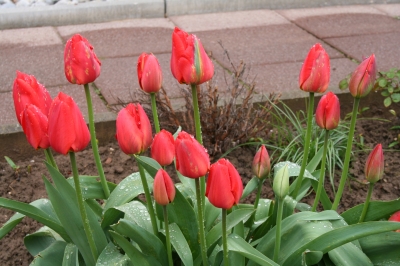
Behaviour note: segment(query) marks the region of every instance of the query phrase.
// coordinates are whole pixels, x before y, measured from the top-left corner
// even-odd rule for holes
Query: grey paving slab
[[[26,47],[49,45],[62,44],[62,40],[55,29],[52,27],[43,27],[39,28],[28,28],[18,29],[4,30],[0,30],[0,49],[5,47],[28,46]]]
[[[386,13],[387,15],[395,17],[399,17],[400,15],[400,4],[382,4],[380,5],[373,5],[373,7],[381,11],[382,12]]]
[[[391,68],[400,68],[399,54],[400,56],[400,46],[398,45],[400,41],[400,35],[392,33],[384,33],[380,34],[375,34],[369,35],[355,36],[336,38],[329,38],[325,40],[333,46],[336,47],[351,57],[356,59],[359,61],[373,53],[375,54],[376,58],[377,65],[379,70],[385,71]]]
[[[14,129],[18,130],[22,130],[22,128],[20,127],[16,117],[13,99],[12,95],[12,91],[8,91],[10,92],[2,92],[1,91],[0,96],[2,100],[2,104],[0,106],[0,114],[1,112],[0,121],[0,125],[13,125]]]
[[[222,42],[223,47],[227,50],[234,63],[238,63],[241,60],[250,65],[278,63],[287,62],[302,62],[306,56],[310,48],[316,43],[321,41],[297,27],[291,24],[284,24],[271,26],[221,30],[216,31],[198,32],[195,33],[201,40],[206,50],[212,53],[215,58],[225,66],[230,66],[219,43]],[[340,53],[322,42],[322,44],[332,59],[343,57]]]
[[[0,92],[11,91],[14,80],[15,79],[17,70],[35,76],[40,83],[47,87],[59,85],[68,83],[65,77],[64,70],[64,60],[63,62],[64,49],[64,45],[48,45],[44,46],[36,46],[30,47],[26,46],[8,47],[0,48]]]

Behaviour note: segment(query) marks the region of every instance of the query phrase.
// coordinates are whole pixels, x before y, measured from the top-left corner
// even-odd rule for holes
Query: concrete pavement
[[[197,35],[214,61],[215,69],[214,83],[223,91],[228,74],[229,63],[219,43],[221,41],[236,66],[242,60],[250,67],[249,78],[255,80],[257,90],[261,95],[279,91],[284,99],[307,97],[307,94],[298,89],[298,76],[302,62],[313,44],[320,42],[331,57],[331,80],[329,89],[338,93],[344,93],[338,90],[338,82],[353,71],[361,59],[375,52],[379,70],[388,70],[393,67],[400,67],[400,20],[400,4],[379,4],[375,5],[340,6],[299,9],[280,9],[274,10],[264,9],[217,13],[173,16],[167,17],[131,19],[91,24],[12,29],[0,31],[0,96],[3,101],[0,107],[0,156],[8,155],[10,149],[17,154],[21,154],[32,149],[28,145],[15,117],[12,96],[12,86],[16,70],[34,75],[50,92],[53,98],[60,91],[64,91],[75,99],[85,115],[87,111],[83,87],[69,84],[64,75],[63,64],[63,52],[65,43],[69,37],[76,33],[80,33],[90,41],[102,63],[101,75],[91,86],[99,141],[107,141],[114,137],[114,120],[116,115],[112,110],[120,101],[125,103],[137,100],[139,88],[136,71],[137,58],[143,52],[153,52],[160,61],[164,78],[163,85],[176,108],[182,105],[181,87],[172,76],[169,66],[171,47],[171,35],[175,26]]]

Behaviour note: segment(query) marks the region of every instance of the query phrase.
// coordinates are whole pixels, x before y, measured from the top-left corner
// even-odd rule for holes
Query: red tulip
[[[175,187],[173,183],[173,182],[168,174],[163,168],[159,169],[154,179],[153,188],[154,199],[158,204],[162,205],[166,205],[173,201],[175,196]]]
[[[204,176],[208,172],[210,165],[210,161],[209,156],[207,152],[203,146],[192,136],[186,132],[183,131],[178,134],[178,136],[175,141],[176,168],[182,175],[191,178],[198,178]]]
[[[322,96],[319,102],[317,107],[315,116],[316,122],[319,127],[323,129],[330,130],[334,129],[338,126],[340,118],[340,105],[338,97],[332,92],[328,92],[326,95]]]
[[[206,195],[211,203],[216,207],[226,209],[230,209],[234,205],[238,204],[243,192],[243,186],[241,178],[239,174],[235,168],[228,160],[224,159],[220,159],[215,163],[211,166],[210,171],[208,177],[206,191]]]
[[[157,59],[153,54],[142,53],[138,59],[137,68],[137,72],[138,76],[139,84],[142,90],[148,93],[156,93],[160,90],[162,83],[162,73],[161,68]]]
[[[328,87],[330,78],[330,61],[328,55],[321,45],[322,44],[316,43],[310,50],[304,62],[300,72],[299,79],[299,85],[300,89],[307,92],[320,93],[325,92]]]
[[[130,155],[135,154],[139,154],[149,148],[152,142],[152,131],[150,122],[144,110],[140,104],[133,104],[131,103],[119,112],[116,121],[116,137],[120,147],[123,152]]]
[[[177,79],[179,83],[192,84],[198,85],[211,79],[214,74],[214,67],[212,62],[206,53],[199,39],[194,35],[190,35],[176,27],[172,35],[172,44],[171,67],[172,74]]]
[[[38,107],[30,103],[21,114],[21,125],[28,141],[33,148],[38,149],[38,148],[47,149],[50,145],[48,136],[47,132],[48,128],[48,119],[46,115],[44,115]]]
[[[365,173],[367,181],[371,183],[374,183],[381,179],[383,175],[384,169],[384,158],[383,154],[382,145],[378,143],[369,155],[366,162],[365,167]]]
[[[263,178],[267,176],[269,174],[270,170],[270,159],[267,150],[264,145],[262,145],[257,152],[253,160],[252,167],[253,174],[259,178]]]
[[[92,82],[100,75],[101,63],[94,52],[93,47],[85,38],[78,34],[76,34],[67,41],[65,48],[64,55],[64,69],[67,80],[71,83],[80,85],[90,83]]]
[[[51,147],[57,152],[62,154],[66,154],[69,152],[77,152],[86,148],[90,140],[90,134],[83,116],[78,106],[72,98],[61,91],[53,101],[49,112],[48,121],[48,134]]]
[[[17,71],[17,76],[14,81],[13,88],[13,96],[14,104],[17,120],[21,125],[21,115],[27,105],[31,104],[35,105],[46,117],[48,115],[52,99],[49,93],[43,85],[39,83],[33,75],[28,75],[24,73]]]
[[[387,220],[389,221],[400,222],[400,210],[391,215],[389,219]],[[400,229],[399,229],[397,230],[396,231],[396,232],[400,232]]]
[[[158,162],[161,166],[165,166],[170,164],[173,162],[175,155],[175,146],[174,139],[171,133],[163,129],[158,133],[156,134],[153,140],[153,142],[151,146],[151,157]]]
[[[349,85],[349,89],[352,96],[357,98],[361,98],[365,96],[370,92],[374,85],[376,77],[376,65],[375,56],[373,53],[371,56],[363,60],[353,73],[350,79]]]

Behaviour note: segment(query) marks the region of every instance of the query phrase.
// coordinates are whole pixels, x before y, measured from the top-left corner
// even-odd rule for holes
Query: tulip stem
[[[274,256],[273,258],[274,262],[278,262],[279,255],[280,251],[281,239],[281,227],[283,211],[283,206],[284,202],[283,198],[277,200],[278,206],[276,224],[276,232],[275,241]]]
[[[195,179],[196,191],[197,202],[198,216],[199,230],[199,234],[201,249],[201,253],[203,262],[203,266],[208,266],[207,252],[206,245],[204,227],[203,209],[203,205],[201,199],[201,190],[199,177]]]
[[[108,199],[110,195],[110,192],[108,186],[107,181],[105,177],[103,167],[100,158],[96,136],[94,121],[93,107],[92,102],[89,86],[88,84],[84,84],[85,91],[88,110],[89,124],[90,133],[91,137],[91,144],[94,157],[101,183],[103,191],[105,195],[105,198]]]
[[[51,148],[48,148],[44,150],[47,162],[53,166],[56,170],[59,170],[52,153],[50,149]]]
[[[304,153],[299,175],[297,179],[295,188],[292,195],[293,198],[296,199],[298,193],[301,187],[302,182],[305,171],[308,161],[309,148],[311,136],[312,126],[312,121],[314,109],[314,93],[310,91],[309,96],[309,102],[307,120],[307,128],[305,140],[304,145]]]
[[[360,99],[361,98],[355,98],[353,106],[352,114],[349,132],[346,151],[345,156],[345,160],[343,164],[343,168],[341,177],[337,193],[336,195],[331,209],[336,211],[337,209],[342,196],[345,184],[347,179],[348,171],[350,160],[352,148],[353,140],[354,133],[357,116]]]
[[[360,223],[364,222],[365,216],[366,216],[369,205],[370,200],[374,186],[375,183],[369,183],[369,187],[367,196],[364,205],[361,216],[360,215],[359,223]]]
[[[228,248],[227,245],[227,227],[226,225],[227,211],[226,209],[222,209],[222,236],[223,248],[224,266],[229,266]]]
[[[73,174],[73,178],[76,192],[77,200],[79,209],[83,224],[84,229],[92,254],[94,261],[97,261],[98,253],[95,243],[91,228],[90,229],[89,221],[84,203],[84,200],[82,195],[82,191],[80,185],[79,176],[76,163],[75,153],[73,152],[69,152],[72,170]]]
[[[153,118],[155,129],[156,133],[160,132],[160,126],[158,116],[156,102],[156,98],[155,93],[150,93],[151,97],[151,103]]]
[[[158,232],[157,221],[156,223],[155,213],[152,201],[149,190],[148,184],[146,178],[144,169],[138,161],[137,162],[138,166],[142,184],[145,194],[146,201],[148,210],[150,217],[154,235],[156,235],[157,237]]]
[[[172,254],[170,240],[169,225],[168,218],[167,205],[165,205],[163,206],[164,222],[165,226],[166,244],[167,252],[168,256],[169,266],[173,266]]]
[[[265,178],[261,178],[260,180],[259,178],[258,188],[256,198],[254,204],[254,209],[257,210],[258,205],[260,196],[261,194],[261,192],[264,180],[265,180]],[[255,211],[254,214],[252,215],[255,215]]]
[[[325,172],[325,167],[327,150],[327,146],[329,139],[329,135],[330,131],[329,130],[325,130],[325,137],[324,141],[323,154],[321,164],[321,166],[319,180],[316,195],[314,201],[313,208],[312,206],[312,211],[315,212],[318,205],[321,193],[324,186]]]

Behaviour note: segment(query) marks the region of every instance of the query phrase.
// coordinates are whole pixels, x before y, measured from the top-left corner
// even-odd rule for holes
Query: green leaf
[[[135,200],[114,208],[124,213],[124,219],[126,219],[133,222],[142,228],[148,231],[149,232],[153,232],[153,230],[152,226],[150,222],[150,216],[148,212],[147,207],[142,203],[138,201]]]
[[[259,265],[268,266],[266,265],[277,266],[279,265],[254,248],[242,238],[234,234],[232,234],[228,236],[227,241],[229,251],[238,253],[249,259],[255,263]]]
[[[298,176],[300,172],[300,165],[287,161],[285,162],[280,162],[276,164],[275,163],[274,169],[273,169],[275,173],[278,171],[287,164],[288,165],[288,169],[289,177]],[[304,177],[314,180],[319,181],[307,170],[305,170]]]
[[[126,266],[130,265],[130,261],[128,257],[127,256],[120,253],[120,252],[115,245],[111,242],[110,242],[102,252],[99,257],[97,261],[96,266],[107,266],[111,265],[120,266]]]
[[[384,106],[387,107],[391,105],[392,101],[390,97],[388,97],[384,99]]]
[[[340,90],[344,90],[347,89],[348,85],[348,81],[346,77],[345,79],[344,79],[339,82],[339,86]]]
[[[93,176],[79,176],[80,186],[81,184],[82,194],[84,199],[106,199],[106,197],[102,188],[101,182],[96,179],[99,177]],[[107,184],[111,193],[115,188],[116,186],[117,185],[111,182],[107,182]],[[67,180],[71,186],[75,188],[74,185],[73,177],[69,177]]]
[[[359,224],[347,226],[332,230],[323,234],[316,238],[306,243],[295,251],[286,255],[290,255],[283,261],[283,265],[297,265],[300,261],[301,253],[308,249],[316,251],[320,251],[324,253],[328,252],[347,243],[360,238],[379,233],[400,229],[400,224],[396,222],[388,222],[381,221],[377,222],[367,222]]]
[[[69,243],[65,248],[64,255],[63,259],[62,266],[79,266],[78,251],[78,250],[77,246],[71,243]]]
[[[255,221],[265,220],[267,217],[269,215],[271,206],[272,200],[268,199],[260,199],[256,210],[255,217]]]
[[[384,78],[380,78],[377,80],[379,87],[383,88],[386,87],[387,83],[387,80]]]
[[[365,222],[370,221],[377,221],[381,219],[388,218],[391,214],[400,209],[400,200],[395,200],[386,202],[382,201],[370,201],[368,209],[366,216],[364,220]],[[342,213],[341,215],[348,225],[358,223],[359,219],[361,215],[364,204],[360,204]]]
[[[314,265],[318,263],[322,259],[323,255],[323,253],[319,251],[313,251],[307,250],[302,254],[303,258],[302,261],[306,263],[302,265]]]
[[[150,174],[150,176],[154,178],[157,172],[160,168],[162,168],[160,164],[152,158],[144,156],[135,156],[135,158],[140,165]]]
[[[193,264],[193,259],[191,251],[189,246],[183,234],[177,224],[173,223],[174,224],[169,224],[170,234],[170,241],[175,250],[181,259],[182,263],[186,266],[192,266]],[[161,231],[165,234],[165,230]]]
[[[144,255],[155,258],[160,264],[164,265],[168,260],[166,250],[163,244],[158,237],[142,228],[138,226],[132,222],[124,219],[121,219],[116,225],[111,226],[116,232],[120,234],[128,237],[136,243],[137,243],[141,250]]]
[[[334,264],[337,265],[358,265],[373,266],[373,265],[370,260],[362,250],[352,243],[350,242],[333,249],[328,252],[329,257]]]
[[[400,93],[393,93],[391,96],[393,102],[396,103],[400,102]]]
[[[209,231],[211,227],[220,214],[221,212],[221,210],[210,203],[207,197],[205,199],[205,213],[204,217],[205,229],[207,231]]]
[[[124,251],[131,261],[135,263],[135,265],[146,266],[157,266],[161,264],[154,258],[145,255],[141,252],[126,239],[122,236],[114,231],[110,231],[110,234],[116,242]]]
[[[331,202],[329,197],[326,192],[325,189],[322,189],[320,197],[320,201],[322,204],[324,209],[327,210],[331,209],[332,205],[332,202]],[[315,192],[316,190],[317,192],[318,185],[318,181],[312,180],[311,181],[312,186]]]
[[[253,191],[257,188],[259,183],[259,179],[257,177],[253,177],[247,184],[243,191],[242,195],[241,200],[245,198]]]
[[[14,171],[18,170],[20,167],[15,164],[12,160],[12,159],[7,156],[4,156],[5,159],[10,166]]]
[[[387,97],[391,95],[390,94],[387,90],[383,90],[381,93],[381,94],[383,97]]]
[[[67,244],[66,242],[62,241],[56,241],[53,243],[47,248],[38,254],[34,259],[30,265],[33,266],[47,266],[62,265],[63,261],[64,251]]]
[[[383,233],[372,235],[359,239],[363,252],[369,257],[374,265],[400,265],[400,233],[396,232],[386,232]]]
[[[37,231],[24,237],[24,244],[27,249],[32,256],[35,256],[48,247],[54,242],[57,240],[62,241],[62,239],[57,233],[46,226],[45,226],[43,227],[42,227]]]

